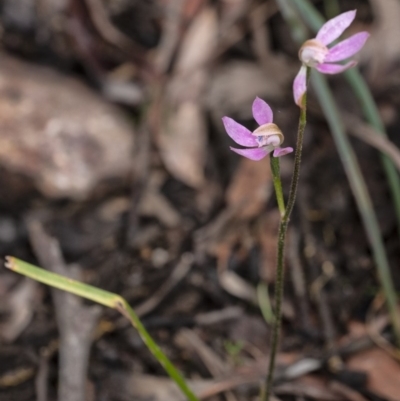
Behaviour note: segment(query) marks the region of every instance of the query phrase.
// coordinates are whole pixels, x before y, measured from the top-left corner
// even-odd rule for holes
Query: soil
[[[203,399],[236,401],[256,400],[267,369],[271,326],[259,308],[260,299],[274,299],[275,259],[279,217],[268,160],[250,162],[228,150],[231,144],[220,119],[227,114],[250,129],[256,128],[250,109],[256,95],[269,103],[288,146],[294,146],[299,112],[292,99],[291,85],[299,66],[297,47],[275,2],[220,1],[34,0],[0,0],[2,38],[0,77],[0,255],[10,255],[123,296],[138,314],[152,336]],[[400,400],[399,357],[369,241],[335,143],[315,95],[311,89],[298,198],[290,224],[287,247],[283,330],[277,364],[275,396],[284,401],[311,400]],[[66,401],[183,400],[130,323],[116,311],[71,298],[2,268],[0,272],[0,400],[5,401]],[[387,37],[400,38],[395,1],[338,1],[339,12],[357,8],[357,18],[345,35],[368,29],[371,39],[358,57],[360,69],[372,92],[391,142],[398,147],[400,122],[399,72],[400,46],[387,45]],[[350,136],[380,225],[395,288],[400,289],[398,230],[393,202],[378,150],[356,136]],[[354,116],[360,124],[365,124],[360,105],[342,75],[328,78],[340,111]],[[285,197],[288,192],[294,159],[290,154],[280,160]],[[323,13],[333,12],[327,1],[313,3]]]

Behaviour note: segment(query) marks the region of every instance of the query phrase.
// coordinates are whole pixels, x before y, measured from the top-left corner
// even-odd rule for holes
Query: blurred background
[[[267,366],[275,267],[278,215],[268,158],[255,163],[230,152],[231,141],[224,131],[221,118],[228,115],[252,130],[256,127],[250,107],[256,95],[268,102],[274,111],[274,121],[285,135],[285,146],[295,146],[299,110],[293,101],[292,82],[300,66],[297,54],[299,46],[291,34],[284,5],[297,2],[264,0],[0,0],[0,256],[11,255],[121,295],[133,306],[152,335],[203,398],[232,401],[256,400]],[[299,194],[290,226],[287,248],[283,335],[278,361],[276,396],[281,400],[371,401],[400,400],[400,353],[395,347],[371,249],[338,151],[316,96],[311,89]],[[116,313],[57,292],[0,268],[0,400],[5,401],[114,401],[137,400],[169,401],[183,399],[128,322]],[[358,16],[344,36],[365,30],[372,35],[358,57],[360,72],[370,87],[389,138],[393,161],[400,166],[397,146],[400,142],[400,2],[396,0],[311,1],[326,19],[355,8]],[[395,210],[377,148],[384,146],[371,139],[371,128],[364,120],[360,104],[344,76],[335,76],[328,79],[374,204],[396,288],[400,288],[400,252]],[[285,194],[290,184],[293,155],[280,159]],[[300,20],[309,38],[315,34]]]

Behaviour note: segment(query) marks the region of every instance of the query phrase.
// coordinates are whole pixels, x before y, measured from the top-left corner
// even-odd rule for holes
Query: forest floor
[[[228,115],[253,130],[256,126],[250,108],[256,95],[268,102],[285,137],[285,145],[294,147],[299,111],[292,98],[292,83],[300,65],[290,31],[274,1],[136,0],[1,0],[0,120],[0,252],[73,277],[125,297],[161,347],[203,399],[235,401],[256,400],[267,369],[271,316],[262,316],[274,294],[276,246],[279,215],[274,195],[268,157],[256,163],[232,153],[220,118]],[[298,198],[290,225],[287,246],[283,328],[274,393],[280,401],[400,401],[400,361],[370,248],[346,174],[318,101],[311,89]],[[83,390],[87,401],[114,401],[137,400],[170,401],[184,400],[129,323],[114,311],[71,298],[2,268],[0,272],[0,400],[5,401],[80,401]],[[371,89],[391,141],[400,146],[400,7],[397,0],[339,1],[340,12],[357,8],[357,18],[345,35],[367,29],[372,35],[359,56],[359,66]],[[377,213],[397,291],[400,287],[400,247],[393,204],[377,150],[355,136],[350,136]],[[349,135],[365,126],[358,102],[342,76],[330,77],[331,87],[344,117]],[[284,190],[287,195],[294,158],[290,155],[280,159]],[[72,379],[70,394],[56,394],[59,381]],[[314,1],[320,12],[329,12],[328,2]]]

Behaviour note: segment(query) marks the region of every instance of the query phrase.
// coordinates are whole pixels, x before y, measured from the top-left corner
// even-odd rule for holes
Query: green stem
[[[315,82],[315,88],[331,130],[341,159],[343,164],[362,219],[364,227],[370,242],[380,282],[385,295],[397,345],[400,349],[400,317],[397,311],[397,295],[395,291],[391,275],[390,268],[376,215],[361,171],[356,158],[346,134],[340,116],[325,79],[316,75]],[[359,71],[355,68],[345,72],[344,74],[361,104],[365,117],[378,133],[387,136],[375,102],[369,89]],[[380,154],[381,158],[392,196],[397,219],[397,226],[400,236],[400,178],[392,161],[386,155]],[[325,21],[322,16],[308,0],[289,0],[314,32],[317,32]]]
[[[277,157],[273,157],[271,153],[270,160],[271,170],[272,174],[274,187],[278,205],[278,207],[282,218],[284,216],[285,212],[285,205],[284,200],[281,180],[280,173],[280,169],[279,158]]]
[[[396,339],[396,343],[400,348],[400,318],[397,308],[397,297],[391,276],[390,269],[383,241],[380,233],[380,229],[366,185],[354,152],[347,137],[335,103],[325,78],[321,74],[315,73],[312,78],[316,93],[329,125],[340,157],[344,167],[360,213],[367,234],[370,242],[380,281],[384,291]]]
[[[147,331],[134,311],[126,301],[122,297],[116,307],[116,308],[122,314],[130,320],[131,324],[136,328],[147,347],[177,385],[190,401],[199,401],[198,399],[186,383],[185,379],[184,379],[161,349],[155,342]]]
[[[346,79],[352,88],[361,106],[366,119],[376,130],[381,135],[387,137],[384,125],[380,117],[378,109],[371,93],[365,81],[357,68],[353,68],[343,73]],[[383,167],[390,189],[397,221],[397,229],[400,237],[400,178],[395,166],[391,159],[387,156],[381,153],[380,156]],[[323,17],[308,0],[290,0],[301,16],[315,33],[318,31],[325,21]],[[298,39],[298,31],[292,29],[294,38]],[[299,42],[304,42],[305,38]]]
[[[63,290],[117,310],[128,319],[137,330],[143,341],[155,358],[156,358],[189,401],[200,401],[186,383],[182,376],[155,342],[141,322],[139,318],[129,305],[126,300],[117,294],[102,290],[75,280],[73,280],[37,267],[13,257],[6,257],[6,261],[5,266],[10,269],[40,282],[58,289]]]
[[[261,401],[269,401],[272,390],[276,357],[280,335],[282,316],[282,305],[284,285],[284,252],[287,229],[291,214],[295,203],[300,173],[301,160],[302,154],[303,140],[306,122],[307,91],[303,97],[303,104],[300,113],[293,173],[287,206],[279,226],[278,237],[277,266],[275,289],[275,318],[272,335],[270,350],[270,355],[268,371],[265,383],[265,392],[262,393]],[[307,67],[307,84],[309,79],[310,69]]]
[[[385,137],[388,137],[383,123],[380,117],[379,112],[371,93],[365,81],[357,69],[351,69],[344,73],[345,77],[348,81],[357,97],[362,107],[364,115],[367,121],[375,128],[376,132]],[[393,162],[387,155],[380,153],[380,158],[390,189],[397,221],[397,230],[400,238],[400,180],[399,175]]]

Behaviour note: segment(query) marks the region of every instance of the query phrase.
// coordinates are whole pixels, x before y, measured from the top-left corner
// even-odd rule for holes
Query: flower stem
[[[306,124],[306,114],[307,90],[303,97],[303,103],[300,112],[294,166],[292,180],[287,205],[279,226],[278,239],[277,264],[277,268],[275,288],[275,318],[271,340],[269,366],[265,384],[265,389],[261,397],[262,401],[269,401],[272,390],[272,385],[274,376],[275,362],[281,328],[282,314],[282,306],[284,283],[284,251],[287,228],[296,198],[298,184],[299,180],[303,141],[304,132]],[[306,80],[308,84],[311,69],[307,67],[307,76]]]
[[[273,178],[273,182],[278,206],[281,216],[282,219],[285,214],[285,206],[282,188],[282,185],[280,175],[280,169],[279,158],[271,155],[270,160],[271,170]]]
[[[183,377],[164,353],[152,338],[136,314],[124,298],[118,295],[57,274],[45,270],[13,257],[7,256],[5,266],[9,269],[52,287],[65,291],[90,300],[105,306],[118,310],[123,316],[127,317],[131,324],[135,327],[143,341],[153,355],[180,389],[188,401],[199,401],[199,399],[189,387]]]

